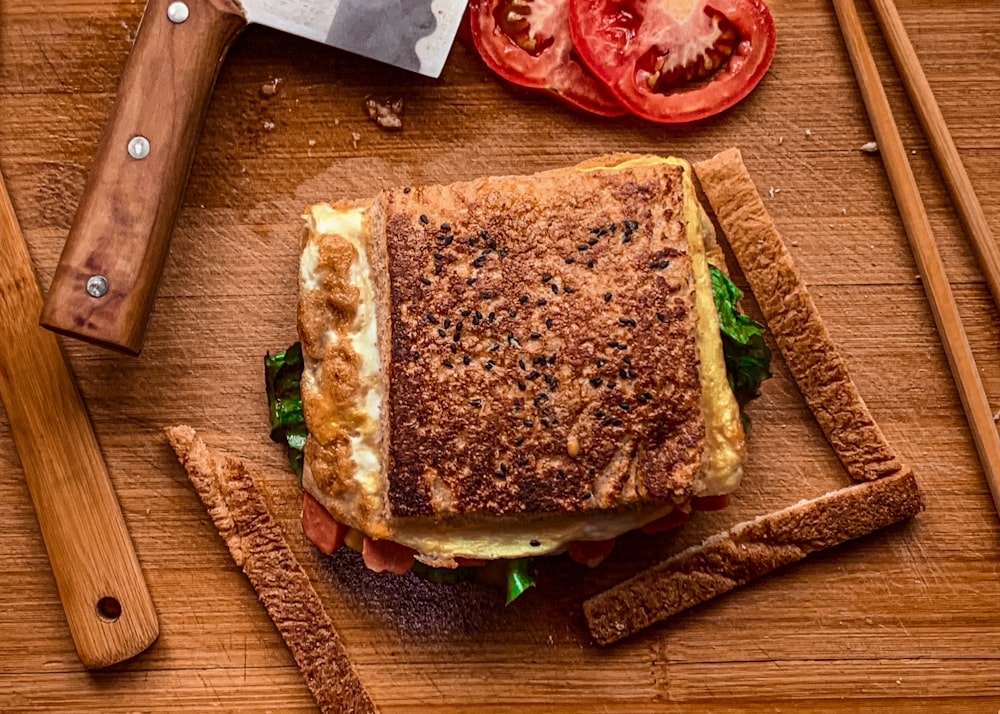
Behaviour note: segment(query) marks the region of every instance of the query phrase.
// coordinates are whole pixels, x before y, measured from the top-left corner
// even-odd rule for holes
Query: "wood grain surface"
[[[372,696],[384,712],[766,712],[995,712],[1000,710],[1000,527],[880,160],[859,148],[873,138],[830,3],[821,0],[771,0],[780,42],[772,70],[749,99],[723,116],[686,128],[587,117],[501,85],[462,45],[456,45],[440,81],[422,78],[255,26],[238,38],[220,74],[194,163],[144,350],[137,359],[72,340],[62,341],[92,420],[159,614],[161,637],[145,654],[106,671],[86,672],[74,650],[5,413],[0,421],[0,712],[315,711],[315,704],[271,621],[227,550],[160,432],[166,424],[191,423],[207,441],[252,463],[266,481],[275,513],[294,534],[298,495],[279,448],[267,439],[261,356],[292,342],[299,214],[317,199],[366,196],[381,187],[552,168],[611,151],[676,153],[696,161],[738,145],[871,412],[920,483],[928,509],[911,522],[815,556],[604,650],[584,637],[579,605],[584,598],[727,525],[849,483],[780,361],[754,408],[748,474],[729,511],[697,518],[679,534],[623,539],[606,566],[591,572],[560,559],[542,569],[540,585],[508,609],[488,590],[434,587],[370,576],[350,558],[321,559],[300,539],[298,549]],[[123,0],[10,0],[0,3],[0,165],[44,290],[50,283],[134,37],[143,3]],[[1000,16],[982,0],[902,0],[897,4],[994,232],[1000,227],[1000,73]],[[862,12],[991,405],[1000,410],[1000,320],[869,9]],[[369,94],[404,98],[403,131],[387,134],[368,119],[362,103]]]

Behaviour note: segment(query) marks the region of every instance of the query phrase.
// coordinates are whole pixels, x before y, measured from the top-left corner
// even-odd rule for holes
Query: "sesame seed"
[[[420,357],[418,352],[414,351],[411,356],[411,357],[414,362],[418,362]]]
[[[565,263],[568,264],[572,264],[576,261],[575,260],[572,256],[565,258]]]
[[[438,328],[437,332],[439,336],[439,337],[443,338],[447,335],[444,329]]]
[[[574,293],[574,289],[572,287],[568,286],[564,286],[563,289],[566,294],[570,294]]]
[[[608,292],[607,291],[604,295],[604,302],[609,303],[612,299],[613,298],[612,293]]]
[[[447,317],[444,321],[443,326],[446,329],[452,326],[452,321],[449,319]]]
[[[529,301],[530,297],[526,294],[522,294],[519,299],[520,304],[525,304]]]
[[[650,264],[648,268],[655,270],[660,269],[664,269],[668,268],[671,264],[671,260],[663,260],[659,261],[655,261]]]
[[[508,314],[510,318],[514,318],[518,315],[516,309],[508,309]]]
[[[412,189],[411,187],[404,187],[403,189],[403,193],[406,194],[407,194],[411,193]]]
[[[481,322],[482,321],[482,317],[481,313],[477,312],[472,318],[472,323],[474,326],[478,326]]]
[[[469,309],[462,309],[459,314],[463,317],[467,317],[471,314],[471,310]]]
[[[444,243],[446,246],[450,246],[455,238],[450,234],[444,236]]]
[[[553,366],[556,362],[557,357],[557,353],[553,353],[548,359],[548,364]]]
[[[518,363],[520,368],[523,370],[526,370],[526,364],[523,358],[521,358]]]
[[[543,380],[548,386],[551,391],[555,391],[558,386],[558,380],[554,377],[547,374],[543,376]]]
[[[481,407],[483,403],[482,399],[478,398],[473,398],[469,400],[469,405],[477,408]]]
[[[536,366],[545,366],[547,363],[547,357],[543,356],[537,356],[532,359],[532,364]]]
[[[420,280],[423,285],[431,285],[431,280],[425,276],[421,276]]]
[[[543,306],[547,305],[547,300],[544,298],[539,298],[537,302],[537,306]]]
[[[536,540],[532,539],[534,540],[529,541],[529,545],[532,547],[540,547],[541,545],[540,541]]]
[[[466,279],[466,284],[470,286],[475,284],[477,282],[477,278],[475,277],[470,277]]]
[[[495,363],[491,360],[487,360],[486,364],[485,362],[485,367],[487,371],[491,371],[495,367]]]
[[[436,317],[431,313],[427,313],[426,318],[429,323],[433,324],[437,324],[438,321]]]
[[[558,294],[559,292],[559,288],[557,284],[553,283],[549,285],[551,290],[552,290],[553,294]]]
[[[518,380],[517,385],[520,391],[526,391],[527,386],[523,381],[519,381]]]
[[[582,243],[577,245],[577,250],[581,252],[585,251],[589,249],[590,245],[586,243]]]
[[[444,360],[442,364],[446,367],[449,368],[453,368],[454,364],[449,360]]]
[[[596,363],[598,368],[602,368],[606,363],[607,362],[603,358],[599,358]]]
[[[488,300],[493,298],[493,292],[486,290],[481,290],[479,294],[482,299]]]
[[[487,260],[487,255],[481,255],[472,261],[472,265],[476,268],[482,268],[485,264]]]
[[[451,231],[452,229],[451,225],[447,223],[442,223],[440,226],[440,230],[443,232],[447,233]]]
[[[627,402],[622,402],[617,406],[624,411],[629,411],[631,407],[631,405]]]
[[[587,262],[586,267],[589,269],[593,269],[595,264],[595,261],[591,259]]]
[[[487,316],[488,321],[490,322],[494,322],[496,317],[495,312],[490,312]]]
[[[529,336],[530,339],[536,340],[540,338],[541,334],[537,332],[531,332]]]
[[[548,428],[550,425],[550,421],[546,418],[542,417],[544,418],[539,419],[542,426]]]
[[[477,245],[478,241],[478,237],[474,235],[468,239],[468,244],[470,247],[474,247]]]
[[[433,271],[434,275],[439,275],[442,271],[442,266],[439,262],[438,264],[436,264]]]
[[[608,381],[606,385],[608,389],[613,389],[617,386],[617,382],[613,381]]]
[[[599,241],[598,237],[594,237],[587,241],[588,245],[592,247],[592,246],[596,245]]]
[[[592,377],[589,381],[591,385],[595,388],[597,388],[601,386],[603,382],[603,379],[599,377]]]
[[[632,364],[632,361],[630,357],[626,355],[622,357],[622,360],[625,364],[630,365]]]
[[[631,242],[632,238],[632,234],[630,233],[625,233],[622,239],[621,243],[623,244],[627,244]]]
[[[607,343],[607,346],[611,348],[616,349],[618,348],[619,342],[616,340],[612,340]]]
[[[617,224],[613,222],[608,225],[608,230],[611,232],[615,232],[617,229]]]
[[[623,225],[626,231],[632,232],[638,229],[639,225],[636,221],[629,219],[623,221]]]
[[[550,274],[544,274],[541,279],[543,284],[547,283],[551,280],[553,276]]]
[[[529,380],[534,380],[541,376],[540,374],[541,373],[536,370],[532,370],[527,376],[528,381]]]
[[[459,329],[456,329],[456,330],[453,335],[453,341],[458,343],[461,339],[461,333]]]
[[[449,346],[449,348],[452,354],[457,354],[457,346],[454,341]]]
[[[666,319],[666,315],[662,312],[655,312],[656,316],[659,321],[664,322],[665,322]]]
[[[539,406],[550,398],[548,396],[545,392],[539,392],[535,397],[533,401],[535,406]]]
[[[533,421],[529,419],[524,419],[522,422],[524,426],[529,428],[533,426]]]
[[[597,410],[595,413],[595,417],[599,419],[603,419],[606,415],[604,411],[602,410]]]
[[[465,366],[467,366],[471,363],[471,359],[469,355],[463,355],[462,361]]]
[[[495,343],[491,346],[490,351],[493,352],[497,352],[500,348],[501,347],[499,343]]]
[[[429,219],[426,215],[422,214],[419,217],[420,222],[425,225],[429,224]]]
[[[546,327],[550,329],[552,328],[553,323],[553,319],[551,318],[546,318],[545,323]]]
[[[519,437],[514,440],[513,444],[516,448],[522,445],[524,441],[524,437]]]
[[[618,322],[622,325],[629,327],[634,328],[638,325],[635,320],[630,318],[619,318]]]

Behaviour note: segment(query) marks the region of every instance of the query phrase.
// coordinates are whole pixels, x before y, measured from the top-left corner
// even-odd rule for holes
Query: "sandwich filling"
[[[625,330],[667,327],[691,342],[686,362],[674,367],[678,376],[656,392],[641,380],[642,355],[618,339],[607,341],[618,371],[604,369],[611,358],[598,357],[588,373],[558,360],[584,348],[567,343],[572,331],[543,339],[544,326],[588,317],[552,310],[523,327],[513,316],[573,292],[570,284],[543,272],[540,281],[548,298],[525,294],[504,303],[489,286],[492,273],[476,270],[505,253],[506,245],[485,250],[467,263],[449,265],[467,287],[475,287],[483,307],[458,311],[454,320],[434,313],[412,314],[424,304],[393,283],[379,288],[380,273],[430,286],[451,254],[435,253],[427,276],[401,275],[385,263],[394,259],[405,267],[412,240],[391,244],[395,221],[430,222],[426,215],[408,216],[386,196],[366,205],[314,205],[307,215],[309,235],[301,257],[299,320],[305,359],[301,388],[309,430],[302,485],[340,522],[375,539],[388,539],[414,549],[419,559],[434,565],[453,565],[456,557],[496,559],[559,552],[573,541],[610,539],[688,506],[693,497],[729,494],[740,482],[745,447],[739,407],[728,384],[709,267],[714,241],[711,225],[695,196],[688,165],[678,160],[646,156],[576,167],[574,175],[598,182],[611,175],[629,175],[607,192],[631,190],[650,169],[666,164],[680,168],[670,175],[680,183],[678,209],[657,231],[676,234],[673,242],[650,237],[655,272],[642,293],[656,318],[640,326],[634,318],[618,317]],[[496,419],[496,433],[471,442],[447,420],[464,419],[445,393],[429,393],[428,384],[446,390],[455,372],[478,365],[484,369],[479,376],[467,376],[461,403],[486,423]],[[559,479],[552,479],[553,495],[516,476],[517,458],[526,467],[552,474],[581,473],[562,493]],[[628,218],[593,235],[625,244],[643,235],[636,222]],[[587,276],[598,256],[596,237],[562,261]],[[460,189],[456,222],[475,212],[489,184]],[[467,235],[442,223],[437,245],[489,239],[486,231]],[[666,462],[666,471],[691,472],[693,477],[656,480],[645,475]],[[432,370],[420,350],[435,339],[442,356]],[[477,341],[474,327],[503,320],[510,324]],[[594,302],[611,304],[616,276],[610,275]],[[612,388],[623,394],[612,415],[601,405]],[[428,465],[430,449],[450,451],[447,463]],[[649,413],[638,436],[629,431],[627,419]],[[406,402],[391,390],[420,390],[419,402]],[[440,418],[450,439],[440,442],[430,433]],[[505,410],[517,412],[520,436],[503,419]],[[569,402],[559,402],[560,383],[573,387]],[[505,379],[510,391],[490,391],[495,379]],[[679,404],[657,413],[650,406],[673,400]],[[543,456],[520,450],[526,438]],[[662,434],[672,418],[680,436]],[[593,452],[604,456],[587,469],[584,462]],[[563,439],[561,454],[550,450],[554,438]],[[479,483],[475,492],[462,491],[467,480]],[[594,337],[581,328],[580,340],[588,345]],[[421,323],[431,337],[412,336]],[[474,473],[482,463],[489,463],[491,474]],[[440,400],[444,406],[434,411],[426,400]],[[552,353],[532,346],[545,340]],[[521,356],[504,357],[513,345]],[[487,455],[480,447],[492,438]],[[597,436],[600,426],[612,436]],[[523,249],[512,241],[510,252]]]

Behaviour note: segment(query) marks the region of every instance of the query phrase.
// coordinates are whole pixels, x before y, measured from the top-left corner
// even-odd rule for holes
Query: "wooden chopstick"
[[[964,227],[970,239],[996,305],[1000,310],[1000,247],[996,243],[960,156],[897,10],[893,0],[869,0],[909,96]]]
[[[1000,439],[991,410],[932,231],[927,215],[884,89],[853,0],[832,0],[837,17],[902,220],[934,317],[996,508],[1000,513]]]

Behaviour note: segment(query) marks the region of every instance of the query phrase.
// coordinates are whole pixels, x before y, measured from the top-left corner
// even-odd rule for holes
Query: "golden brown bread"
[[[241,567],[288,646],[321,710],[333,714],[374,714],[378,709],[363,686],[342,642],[309,578],[293,554],[279,526],[273,519],[258,487],[242,462],[227,455],[211,451],[193,429],[187,426],[175,426],[165,430],[168,439],[237,565]]]
[[[485,531],[499,519],[526,520],[622,510],[633,528],[706,491],[701,481],[706,445],[692,253],[687,232],[682,168],[667,164],[617,166],[615,171],[596,170],[597,162],[529,176],[488,177],[469,182],[384,190],[365,208],[357,239],[344,236],[354,230],[338,216],[331,233],[316,228],[338,210],[313,206],[300,283],[299,327],[306,363],[302,400],[309,430],[304,484],[337,518],[375,537],[399,538],[393,519],[412,519],[425,529],[456,521]],[[372,413],[359,408],[368,378],[355,346],[367,291],[375,309],[381,397],[378,424],[382,484],[358,488],[356,437]],[[743,444],[733,401],[725,438]]]
[[[737,149],[732,149],[694,165],[701,187],[715,211],[726,238],[733,250],[792,375],[826,436],[852,479],[858,481],[878,478],[897,472],[902,466],[868,409],[848,373],[846,365],[831,339],[799,272],[767,212]]]
[[[853,485],[737,525],[681,553],[586,601],[584,611],[589,630],[599,644],[610,644],[669,616],[747,583],[778,568],[802,559],[812,552],[837,545],[913,516],[922,510],[921,496],[912,472],[908,469],[884,478]]]

